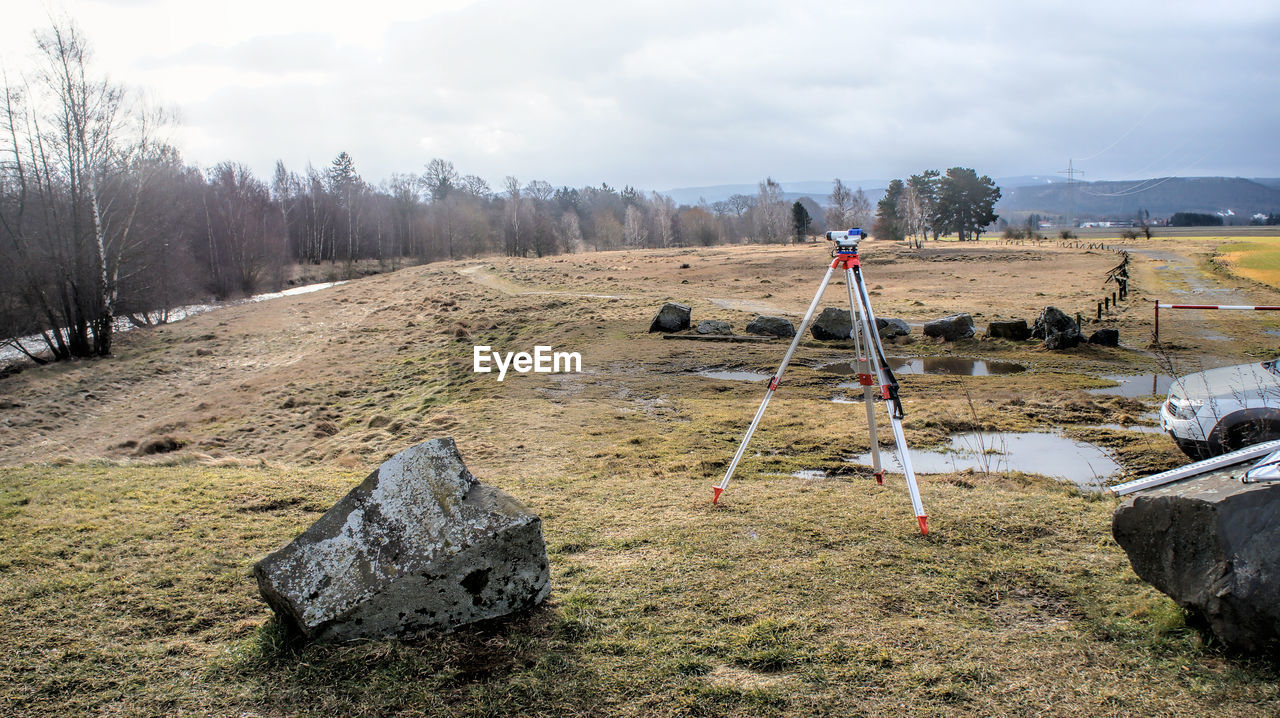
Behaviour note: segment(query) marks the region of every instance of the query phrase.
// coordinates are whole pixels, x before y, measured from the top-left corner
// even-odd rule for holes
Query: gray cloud
[[[389,17],[378,42],[350,42],[337,12],[326,29],[293,34],[272,26],[259,37],[228,44],[192,29],[190,46],[165,55],[138,49],[131,67],[110,68],[113,76],[127,80],[132,70],[172,78],[176,69],[191,69],[184,92],[204,98],[184,105],[186,154],[204,163],[237,158],[265,173],[279,157],[295,168],[348,151],[371,180],[418,169],[434,155],[496,182],[505,174],[569,184],[628,183],[653,188],[757,179],[767,174],[786,179],[899,175],[924,168],[966,164],[989,174],[1051,173],[1077,157],[1093,179],[1169,174],[1280,175],[1280,151],[1272,140],[1279,101],[1274,86],[1280,11],[1271,3],[1140,2],[863,4],[859,3],[525,3],[493,0],[403,23]],[[94,37],[128,29],[85,26]],[[348,12],[379,12],[375,4]]]

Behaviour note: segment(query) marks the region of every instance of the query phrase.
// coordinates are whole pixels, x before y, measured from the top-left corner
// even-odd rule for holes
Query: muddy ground
[[[718,447],[740,432],[762,392],[760,385],[687,376],[702,368],[737,367],[772,373],[786,343],[722,344],[665,340],[646,331],[655,309],[667,299],[691,304],[694,318],[728,320],[739,333],[758,311],[788,316],[797,322],[829,261],[824,246],[615,251],[526,260],[498,259],[435,264],[362,279],[322,292],[222,310],[169,326],[121,335],[115,358],[32,368],[0,381],[0,461],[8,463],[101,457],[119,459],[177,447],[218,457],[367,466],[411,442],[444,433],[455,435],[472,461],[495,461],[495,469],[530,461],[560,462],[587,447],[629,440],[635,426],[658,432],[674,430],[708,402],[724,415],[724,433],[705,438]],[[1204,260],[1209,242],[1131,243],[1131,297],[1109,318],[1084,328],[1117,327],[1123,340],[1119,350],[1089,346],[1049,353],[1037,344],[977,339],[942,344],[920,337],[919,323],[954,312],[970,311],[980,327],[992,319],[1027,318],[1048,304],[1089,317],[1097,300],[1116,287],[1103,281],[1121,256],[1101,249],[942,243],[913,251],[872,242],[864,246],[865,274],[878,315],[907,319],[916,341],[889,349],[897,356],[945,354],[1015,360],[1030,371],[1006,377],[903,376],[909,441],[936,446],[950,430],[969,428],[1028,429],[1131,421],[1156,407],[1156,402],[1093,396],[1080,389],[1107,385],[1096,376],[1197,368],[1265,356],[1278,340],[1259,331],[1260,318],[1165,312],[1161,351],[1151,345],[1151,300],[1193,296],[1233,302],[1276,302],[1276,292],[1214,273]],[[768,421],[785,422],[788,415],[811,417],[815,441],[838,439],[850,449],[866,450],[865,419],[849,407],[830,404],[834,380],[811,367],[848,356],[841,344],[805,341]],[[480,344],[517,352],[541,343],[583,355],[582,375],[472,374],[472,346]],[[1093,433],[1113,449],[1141,454],[1126,463],[1136,472],[1175,460],[1163,436]],[[821,306],[840,306],[845,289],[837,279]],[[700,457],[715,464],[723,448]]]

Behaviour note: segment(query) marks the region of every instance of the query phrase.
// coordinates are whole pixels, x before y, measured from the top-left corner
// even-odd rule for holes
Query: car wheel
[[[1179,449],[1189,458],[1194,461],[1198,461],[1210,458],[1214,455],[1213,450],[1203,442],[1185,441],[1179,440],[1175,442]]]
[[[1263,442],[1280,439],[1280,426],[1270,421],[1247,421],[1233,427],[1226,432],[1222,443],[1225,452],[1233,451]]]

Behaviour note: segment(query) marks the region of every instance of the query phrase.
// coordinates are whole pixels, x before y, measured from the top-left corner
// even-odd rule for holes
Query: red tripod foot
[[[713,488],[714,495],[713,496],[713,505],[717,504],[718,500],[723,492],[725,490],[719,486]]]
[[[927,516],[921,516],[917,517],[919,525],[922,535],[927,535],[928,533]]]
[[[875,475],[876,483],[879,485],[883,485],[883,477],[884,473],[882,469],[882,471],[876,472]]]

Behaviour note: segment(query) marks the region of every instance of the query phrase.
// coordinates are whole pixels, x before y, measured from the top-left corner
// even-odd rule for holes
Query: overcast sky
[[[61,3],[9,2],[0,25],[0,54],[11,80],[32,62],[34,30],[48,26],[50,14],[73,17],[94,45],[96,68],[181,116],[169,135],[187,159],[205,166],[228,159],[244,162],[266,177],[279,158],[292,169],[326,165],[340,150],[350,152],[364,178],[377,183],[394,172],[417,172],[434,156],[498,185],[505,175],[572,185],[607,183],[653,189],[759,180],[767,175],[786,181],[903,176],[926,168],[965,165],[991,175],[1052,174],[1073,159],[1088,179],[1127,179],[1164,175],[1280,176],[1280,2],[1075,1],[1071,2],[664,2],[449,0],[242,1],[82,0]]]

